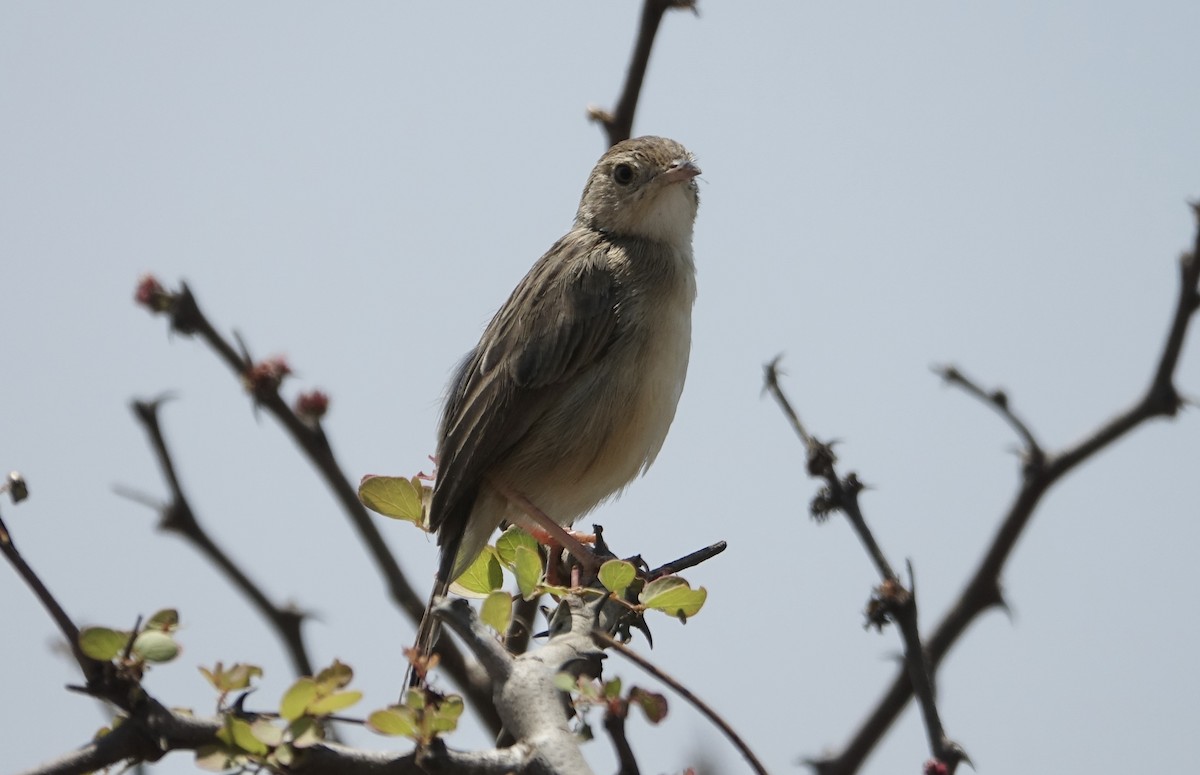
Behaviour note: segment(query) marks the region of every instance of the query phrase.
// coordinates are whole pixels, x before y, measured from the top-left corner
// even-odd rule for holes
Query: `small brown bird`
[[[696,292],[691,236],[698,205],[697,166],[683,145],[663,137],[641,137],[616,144],[601,157],[588,178],[572,229],[535,263],[488,325],[477,346],[463,359],[449,390],[439,430],[438,473],[428,517],[442,551],[431,603],[474,561],[502,520],[531,527],[530,512],[539,510],[564,528],[622,489],[651,465],[663,444],[684,384],[691,342],[691,314]],[[437,632],[427,609],[417,638],[418,653],[429,655]]]

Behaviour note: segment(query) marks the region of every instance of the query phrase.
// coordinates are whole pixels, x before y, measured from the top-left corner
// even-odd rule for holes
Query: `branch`
[[[568,727],[569,718],[554,677],[560,672],[598,674],[602,653],[592,641],[591,634],[602,598],[589,604],[577,597],[570,597],[556,612],[551,623],[551,638],[541,649],[514,657],[508,653],[465,600],[440,598],[431,610],[463,641],[485,668],[492,683],[497,710],[506,730],[528,755],[523,772],[563,775],[591,775],[592,771],[579,750],[579,739]]]
[[[758,775],[768,775],[765,768],[745,742],[719,714],[685,686],[664,672],[627,646],[623,644],[604,631],[597,629],[592,632],[592,638],[607,648],[611,648],[657,679],[671,688],[691,704],[721,730]]]
[[[631,137],[633,120],[655,38],[663,17],[667,11],[674,8],[696,10],[696,0],[644,0],[638,33],[624,86],[615,111],[609,112],[594,106],[589,106],[588,113],[590,119],[602,125],[610,146]]]
[[[282,607],[273,603],[264,592],[215,542],[199,522],[189,501],[184,493],[171,455],[162,432],[158,414],[162,398],[151,401],[133,401],[132,406],[135,415],[147,434],[171,494],[170,502],[159,506],[160,529],[179,534],[210,560],[252,604],[274,629],[288,654],[296,674],[309,677],[315,673],[304,643],[301,630],[305,615],[294,607]]]
[[[682,571],[700,564],[724,552],[727,547],[726,541],[719,541],[709,546],[662,565],[652,570],[648,571],[645,575],[646,580],[651,581],[665,576],[678,574]]]
[[[410,585],[371,517],[359,501],[356,489],[345,476],[319,423],[302,417],[287,405],[279,393],[279,385],[290,370],[278,359],[255,363],[247,352],[240,353],[207,321],[188,285],[182,282],[179,292],[168,292],[152,277],[144,277],[139,285],[136,299],[151,311],[169,315],[172,330],[188,336],[199,336],[226,364],[254,398],[255,404],[276,418],[316,469],[334,495],[374,561],[389,590],[392,599],[414,624],[420,621],[426,605]],[[469,698],[486,726],[495,734],[500,728],[486,684],[453,644],[447,643],[438,646],[442,666]]]
[[[1011,409],[1007,395],[1003,390],[986,391],[971,379],[967,377],[955,366],[936,366],[932,370],[941,376],[947,384],[957,386],[995,410],[1003,417],[1021,438],[1025,446],[1024,455],[1026,466],[1040,467],[1044,464],[1045,454],[1029,427]]]
[[[611,739],[620,769],[616,775],[640,775],[640,768],[637,762],[627,737],[625,727],[627,714],[610,711],[605,713],[604,726]]]
[[[821,520],[831,511],[842,511],[857,534],[881,577],[881,583],[874,592],[867,610],[868,625],[881,629],[889,621],[896,621],[903,644],[905,673],[918,698],[931,752],[934,758],[944,764],[951,775],[962,761],[969,761],[961,747],[947,736],[937,707],[933,671],[919,632],[915,584],[911,563],[907,564],[911,587],[906,589],[888,561],[869,527],[861,510],[858,496],[864,487],[853,472],[843,478],[838,475],[832,445],[821,442],[807,432],[779,384],[778,357],[766,367],[765,387],[784,411],[808,449],[807,469],[810,476],[824,480],[825,486],[813,501],[812,510],[813,516]]]
[[[978,567],[967,582],[958,600],[947,613],[927,641],[927,653],[931,668],[935,671],[942,660],[976,617],[992,607],[1005,605],[998,579],[1010,555],[1045,493],[1072,469],[1103,450],[1146,421],[1159,417],[1174,417],[1182,404],[1174,384],[1174,377],[1189,324],[1200,305],[1200,204],[1193,203],[1192,208],[1199,222],[1192,251],[1181,257],[1177,300],[1163,348],[1147,389],[1141,398],[1130,407],[1102,425],[1081,441],[1055,455],[1050,455],[1041,467],[1026,466],[1019,489]],[[868,716],[839,754],[811,763],[821,773],[855,773],[912,697],[912,686],[907,675],[901,671],[894,679]]]
[[[79,645],[79,629],[39,576],[20,554],[4,521],[0,517],[0,551],[34,594],[55,623],[71,650],[73,656],[83,675],[89,683],[103,679],[106,671],[103,663],[85,655]],[[14,471],[0,488],[0,492],[7,491],[15,504],[27,496],[27,489],[23,478]]]
[[[25,771],[18,775],[80,775],[124,763],[155,762],[169,752],[192,751],[218,743],[217,734],[225,724],[220,718],[199,718],[169,710],[152,698],[107,734],[69,753]],[[362,751],[335,743],[321,743],[305,749],[297,761],[287,772],[297,775],[427,775],[440,770],[427,769],[420,764],[416,752]],[[466,768],[460,771],[467,775],[485,775],[492,770]],[[453,761],[469,761],[470,754],[446,755],[441,758]]]

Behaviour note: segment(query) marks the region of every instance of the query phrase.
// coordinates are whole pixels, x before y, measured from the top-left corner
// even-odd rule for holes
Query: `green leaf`
[[[497,540],[495,545],[501,565],[511,570],[515,569],[516,557],[516,549],[522,545],[537,553],[538,544],[534,536],[515,526],[511,526]]]
[[[303,677],[296,681],[284,694],[280,703],[280,715],[284,720],[293,721],[304,715],[309,705],[318,695],[317,683],[311,677]]]
[[[666,717],[668,708],[666,696],[650,692],[634,686],[630,691],[629,702],[640,706],[651,724],[658,724]]]
[[[488,595],[483,602],[480,609],[480,619],[486,624],[499,633],[505,633],[511,620],[512,604],[512,597],[506,592],[498,590]]]
[[[621,692],[622,683],[620,678],[614,678],[604,683],[603,688],[603,695],[606,700],[610,700],[618,698]]]
[[[238,767],[245,762],[244,757],[226,746],[213,744],[197,747],[195,755],[195,764],[200,769],[212,772],[223,772]]]
[[[312,703],[308,707],[309,714],[316,716],[323,716],[330,715],[355,704],[362,698],[362,691],[353,690],[335,693],[321,698]]]
[[[598,573],[598,579],[605,588],[616,595],[621,596],[636,577],[636,569],[631,563],[620,560],[609,560],[602,565]]]
[[[216,737],[229,745],[253,755],[261,756],[269,752],[269,748],[254,735],[250,724],[243,719],[226,716],[224,727],[216,733]]]
[[[358,496],[363,505],[381,515],[411,522],[419,526],[424,526],[424,511],[422,507],[422,492],[408,479],[397,477],[368,475],[363,478],[359,485]]]
[[[289,724],[288,733],[291,739],[291,745],[295,748],[301,748],[310,747],[323,741],[324,735],[322,725],[316,718],[309,716],[304,716]]]
[[[347,686],[353,678],[353,669],[336,658],[331,665],[321,670],[314,678],[318,687],[318,693],[322,696]]]
[[[439,703],[432,716],[431,725],[432,730],[436,732],[450,732],[456,729],[458,721],[464,711],[464,704],[460,695],[448,695]]]
[[[103,627],[86,627],[79,632],[79,645],[84,654],[91,658],[103,661],[110,661],[123,652],[128,644],[130,636],[129,632],[123,632]]]
[[[169,634],[156,630],[145,630],[136,637],[133,644],[132,652],[146,661],[154,663],[164,663],[170,661],[176,657],[180,650],[179,646]]]
[[[177,609],[162,609],[153,614],[146,622],[144,628],[148,630],[157,630],[165,632],[169,632],[178,628],[179,622],[179,615]]]
[[[577,679],[569,673],[565,672],[557,672],[553,678],[553,685],[561,691],[569,693],[576,692],[579,688]]]
[[[484,551],[479,555],[463,574],[459,576],[451,586],[452,591],[467,597],[484,597],[501,587],[503,583],[503,572],[492,547],[486,547]]]
[[[530,600],[536,593],[537,586],[542,574],[542,568],[541,559],[537,551],[523,545],[517,547],[515,551],[515,574],[519,590],[523,599]]]
[[[264,718],[260,718],[251,723],[251,731],[257,740],[268,746],[273,748],[280,745],[283,741],[284,737],[284,730],[274,724],[271,720]]]
[[[379,734],[391,736],[400,736],[412,738],[416,736],[417,728],[414,711],[404,707],[393,707],[387,709],[375,711],[369,715],[366,721],[366,726]]]
[[[426,706],[426,701],[424,691],[413,688],[407,690],[404,696],[403,705],[415,711],[423,710]]]
[[[703,587],[693,591],[686,580],[676,576],[667,576],[655,580],[645,587],[639,597],[641,603],[651,609],[659,610],[684,620],[698,613],[706,600],[707,592]]]

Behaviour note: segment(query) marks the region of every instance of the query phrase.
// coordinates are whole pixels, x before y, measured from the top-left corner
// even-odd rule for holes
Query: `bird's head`
[[[701,171],[685,147],[674,140],[648,136],[624,141],[615,145],[604,154],[593,169],[583,193],[576,220],[577,225],[619,236],[643,238],[685,247],[690,244],[698,203],[698,187],[695,179]]]

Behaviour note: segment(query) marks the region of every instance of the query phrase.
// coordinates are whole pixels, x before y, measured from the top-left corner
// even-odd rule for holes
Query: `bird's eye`
[[[634,178],[634,169],[628,164],[622,163],[617,165],[613,168],[612,175],[613,180],[619,185],[625,186],[631,183]]]

